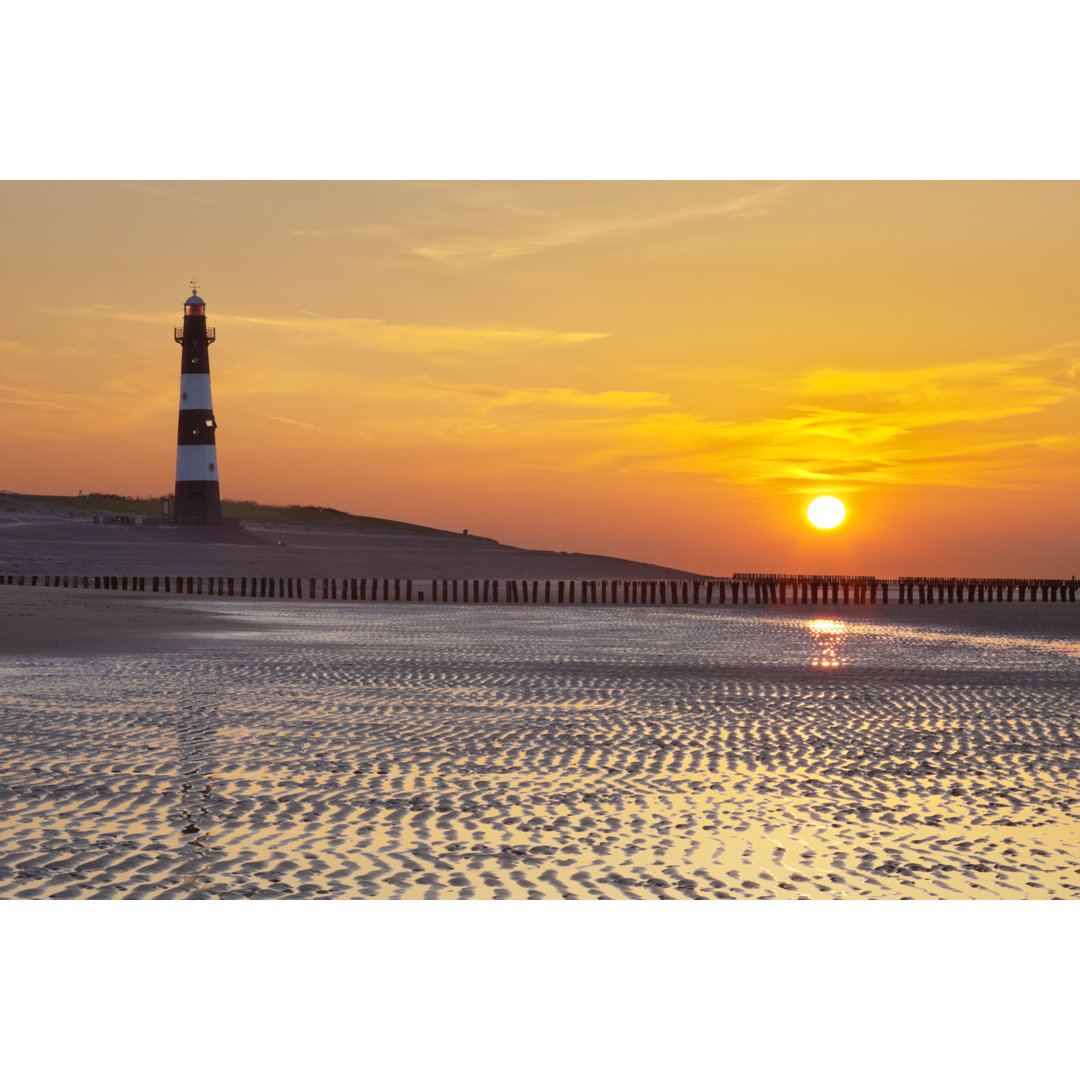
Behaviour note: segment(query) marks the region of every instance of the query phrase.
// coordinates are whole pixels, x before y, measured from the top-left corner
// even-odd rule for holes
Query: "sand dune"
[[[30,518],[0,528],[0,574],[88,574],[145,575],[176,573],[210,576],[349,577],[516,579],[599,579],[603,578],[690,579],[700,575],[606,556],[521,549],[501,545],[492,540],[466,536],[367,534],[343,531],[257,526],[225,528],[157,527],[134,525],[93,525],[81,520],[37,520]]]

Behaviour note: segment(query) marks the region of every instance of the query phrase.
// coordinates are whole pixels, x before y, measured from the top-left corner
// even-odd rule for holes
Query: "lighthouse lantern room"
[[[208,346],[215,341],[215,331],[206,327],[205,302],[198,294],[196,282],[192,281],[192,295],[185,300],[183,326],[175,329],[174,336],[182,349],[175,488],[174,519],[181,523],[198,524],[220,524],[222,519],[215,435],[217,424],[214,416],[211,391]]]

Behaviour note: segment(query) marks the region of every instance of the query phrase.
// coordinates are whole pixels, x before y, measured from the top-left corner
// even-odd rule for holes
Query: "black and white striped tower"
[[[216,422],[214,417],[211,392],[208,347],[215,339],[215,330],[206,327],[205,302],[197,294],[197,283],[192,281],[192,295],[184,302],[184,325],[174,331],[175,340],[182,345],[179,416],[177,446],[174,518],[182,523],[221,524],[221,504],[215,438]]]

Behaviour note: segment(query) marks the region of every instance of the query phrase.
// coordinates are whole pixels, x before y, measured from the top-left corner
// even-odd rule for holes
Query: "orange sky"
[[[193,275],[218,333],[211,360],[222,496],[317,505],[483,534],[513,545],[618,555],[705,573],[744,571],[1070,575],[1079,571],[1080,382],[1080,184],[1069,182],[578,182],[6,183],[0,189],[2,268],[0,487],[22,492],[162,494],[173,487],[180,348],[171,338]],[[844,526],[825,534],[807,525],[804,506],[817,494],[837,494],[849,507]]]

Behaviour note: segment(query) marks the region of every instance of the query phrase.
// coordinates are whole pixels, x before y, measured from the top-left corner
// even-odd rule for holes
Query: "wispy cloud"
[[[44,409],[75,413],[80,410],[72,404],[66,404],[62,401],[36,395],[33,391],[28,392],[20,388],[0,386],[0,407]]]
[[[67,310],[64,314],[81,317],[98,318],[168,327],[182,322],[183,314],[176,310],[152,312],[136,312],[99,304],[77,307]]]
[[[307,311],[308,318],[291,318],[219,314],[211,320],[219,329],[230,326],[248,326],[301,337],[310,345],[322,343],[344,344],[389,353],[476,353],[483,354],[538,347],[557,347],[581,344],[610,336],[604,332],[580,332],[533,328],[436,326],[419,324],[396,324],[377,319],[355,318],[335,318]],[[176,320],[174,314],[132,312],[101,305],[73,309],[69,314],[90,317],[166,326]]]
[[[522,194],[499,188],[456,189],[459,212],[430,213],[397,223],[359,224],[334,228],[296,229],[288,234],[295,237],[366,236],[390,241],[409,253],[454,268],[472,268],[611,237],[660,230],[688,222],[716,218],[742,218],[762,216],[789,195],[796,184],[787,181],[719,200],[680,206],[666,210],[644,209],[639,213],[592,211],[563,206],[550,207],[529,203]],[[482,211],[481,218],[465,211]]]
[[[568,346],[601,339],[610,335],[602,332],[575,332],[530,328],[437,326],[417,324],[395,324],[376,319],[322,317],[295,320],[260,316],[221,316],[216,322],[256,326],[312,337],[329,337],[379,351],[395,353],[487,353],[542,346]]]
[[[568,387],[531,387],[509,388],[486,385],[457,385],[428,381],[428,387],[460,394],[478,399],[486,412],[502,412],[510,410],[533,409],[551,410],[562,414],[565,410],[580,411],[595,411],[601,413],[631,413],[671,407],[669,395],[648,391],[608,391],[590,392]]]
[[[332,430],[323,425],[316,424],[292,418],[280,416],[265,412],[262,415],[269,419],[282,423],[313,431],[327,431]]]
[[[1070,385],[1080,343],[1069,343],[1043,352],[949,364],[885,371],[870,369],[820,369],[808,374],[795,389],[797,393],[847,401],[858,399],[871,407],[871,411],[903,416],[907,424],[922,427],[959,421],[976,422],[1035,413],[1077,394],[1076,385]]]

